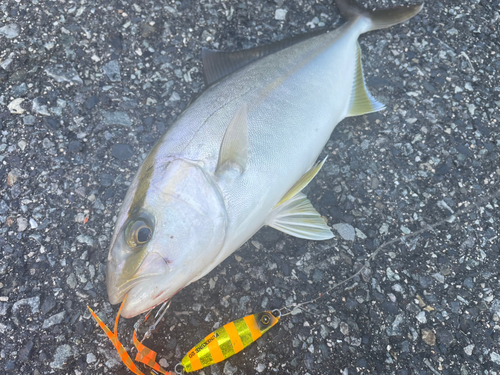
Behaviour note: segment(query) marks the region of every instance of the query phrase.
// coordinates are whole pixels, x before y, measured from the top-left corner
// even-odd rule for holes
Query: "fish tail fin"
[[[389,9],[371,10],[364,9],[358,4],[356,0],[336,0],[337,5],[340,9],[341,13],[346,19],[351,20],[362,18],[367,21],[367,25],[364,30],[364,32],[386,28],[408,20],[420,12],[423,6],[423,3],[415,5],[393,7]]]

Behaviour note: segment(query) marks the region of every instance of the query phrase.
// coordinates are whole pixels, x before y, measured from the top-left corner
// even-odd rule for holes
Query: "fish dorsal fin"
[[[281,205],[275,207],[266,220],[266,225],[283,232],[296,237],[311,240],[325,240],[335,237],[325,221],[315,209],[307,198],[303,193],[298,193]]]
[[[275,208],[281,205],[293,197],[305,188],[316,175],[322,167],[328,157],[326,156],[323,160],[317,163],[301,177],[283,197],[276,205]]]
[[[356,116],[379,111],[385,108],[385,105],[374,99],[366,87],[363,71],[361,60],[361,50],[358,43],[357,47],[356,66],[355,70],[353,86],[351,97],[349,110],[347,116]]]
[[[248,157],[248,126],[247,122],[248,110],[246,102],[238,110],[230,122],[226,130],[220,149],[216,173],[220,173],[229,168],[238,168],[241,174],[246,168]]]
[[[202,48],[202,58],[203,72],[206,84],[210,85],[238,70],[254,61],[258,60],[271,54],[318,35],[325,33],[328,30],[319,30],[314,32],[299,35],[276,42],[266,45],[244,50],[232,52],[224,52],[213,50],[206,48]]]

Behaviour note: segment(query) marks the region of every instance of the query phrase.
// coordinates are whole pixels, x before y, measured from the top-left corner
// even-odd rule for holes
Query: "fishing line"
[[[298,310],[302,310],[302,306],[308,305],[315,302],[331,292],[335,289],[358,276],[366,269],[370,268],[370,261],[373,261],[380,252],[390,246],[399,243],[404,243],[406,239],[412,238],[429,231],[435,233],[434,229],[439,226],[445,223],[452,223],[459,217],[478,208],[479,206],[484,204],[491,200],[500,196],[500,189],[494,193],[482,198],[478,198],[477,202],[469,204],[468,206],[454,213],[450,216],[439,221],[431,225],[427,224],[421,229],[383,243],[371,254],[367,257],[363,265],[359,270],[349,277],[331,287],[324,292],[320,293],[318,297],[309,300],[298,304],[294,303],[283,307],[278,311],[286,310],[290,310],[280,316],[284,317],[291,314]]]
[[[281,318],[294,313],[298,310],[309,313],[304,307],[317,301],[337,288],[353,279],[370,267],[370,261],[375,260],[376,256],[392,245],[405,242],[405,240],[422,234],[428,231],[435,233],[434,228],[446,223],[452,223],[459,217],[476,209],[490,200],[500,196],[500,189],[494,193],[482,198],[478,198],[476,202],[471,204],[448,217],[438,221],[431,225],[424,223],[424,227],[419,230],[385,242],[366,258],[362,267],[352,275],[322,292],[316,297],[300,303],[294,303],[275,310],[249,315],[231,322],[219,328],[207,336],[189,351],[175,367],[175,374],[179,375],[188,372],[196,371],[226,359],[242,350],[259,338],[271,328],[279,322]],[[153,375],[162,374],[173,375],[174,373],[163,369],[156,361],[157,353],[142,344],[143,340],[150,337],[157,325],[162,319],[170,306],[171,300],[164,302],[155,315],[155,321],[148,329],[142,341],[137,340],[136,333],[139,328],[150,316],[153,309],[148,312],[144,317],[139,319],[134,326],[133,342],[138,352],[135,360],[149,366]],[[124,303],[123,302],[115,322],[114,332],[111,332],[90,308],[91,313],[112,342],[119,353],[122,360],[129,369],[136,374],[143,375],[133,362],[117,338],[118,319]]]

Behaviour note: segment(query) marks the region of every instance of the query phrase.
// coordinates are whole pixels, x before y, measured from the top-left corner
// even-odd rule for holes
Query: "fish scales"
[[[364,32],[393,25],[410,18],[420,11],[421,6],[398,7],[382,11],[366,11],[353,0],[336,0],[347,22],[337,29],[299,42],[263,57],[226,76],[222,76],[185,110],[155,146],[133,179],[120,211],[111,243],[107,266],[108,294],[112,303],[119,303],[128,292],[129,298],[122,312],[123,317],[134,316],[167,300],[188,284],[204,276],[237,249],[265,224],[292,235],[311,240],[324,240],[333,237],[331,230],[301,191],[314,177],[324,163],[314,165],[336,125],[345,117],[377,111],[385,107],[370,96],[364,82],[358,38]],[[218,59],[213,52],[211,58]]]

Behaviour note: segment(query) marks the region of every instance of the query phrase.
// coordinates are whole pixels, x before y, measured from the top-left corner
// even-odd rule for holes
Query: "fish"
[[[333,238],[333,232],[302,191],[320,170],[326,159],[316,161],[337,124],[344,118],[379,111],[386,107],[370,95],[364,80],[358,36],[368,31],[386,28],[410,19],[422,9],[423,4],[397,7],[385,10],[365,10],[354,0],[335,0],[346,22],[333,31],[301,35],[265,46],[243,51],[225,52],[202,49],[203,70],[207,88],[176,120],[150,151],[131,183],[118,214],[107,260],[107,292],[111,304],[119,303],[129,295],[121,313],[124,318],[134,317],[168,300],[184,287],[206,275],[243,244],[262,227],[267,225],[295,237],[311,240],[327,240]]]

